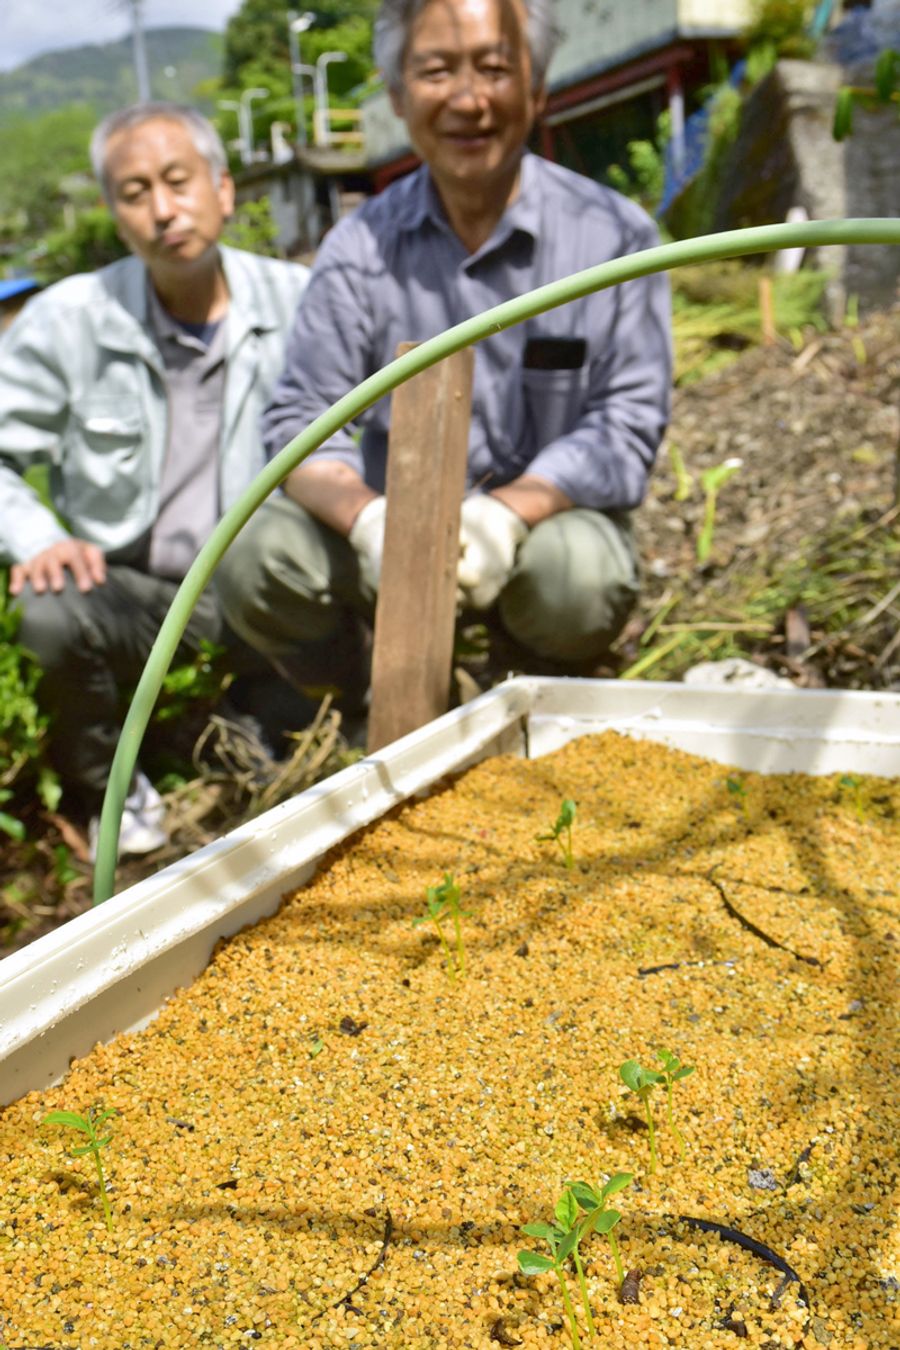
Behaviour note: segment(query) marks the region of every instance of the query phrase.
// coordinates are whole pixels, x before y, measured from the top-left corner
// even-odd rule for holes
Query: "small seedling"
[[[743,780],[739,777],[731,775],[726,780],[726,787],[730,795],[735,799],[740,810],[745,817],[747,816],[747,790]]]
[[[566,1189],[555,1207],[556,1225],[564,1235],[576,1229],[576,1240],[571,1253],[576,1272],[590,1336],[594,1336],[596,1332],[582,1263],[579,1249],[581,1241],[588,1231],[580,1220],[580,1208],[571,1186]]]
[[[517,1262],[522,1273],[526,1275],[542,1274],[552,1270],[556,1275],[560,1285],[564,1307],[574,1350],[582,1350],[572,1301],[564,1271],[564,1263],[574,1251],[580,1238],[579,1227],[570,1227],[567,1231],[557,1224],[548,1224],[544,1222],[537,1222],[523,1226],[522,1230],[526,1235],[540,1238],[547,1242],[551,1253],[550,1257],[531,1251],[520,1251],[517,1255]]]
[[[675,1139],[678,1146],[680,1159],[684,1161],[686,1154],[686,1146],[684,1138],[674,1121],[672,1099],[672,1088],[674,1083],[685,1078],[694,1072],[694,1067],[683,1065],[678,1056],[662,1048],[657,1051],[657,1057],[663,1065],[662,1072],[665,1083],[667,1095],[667,1118],[670,1131]]]
[[[650,1163],[650,1173],[655,1174],[657,1165],[654,1125],[649,1103],[649,1097],[654,1087],[665,1082],[664,1075],[654,1070],[642,1068],[636,1060],[628,1060],[619,1067],[619,1076],[626,1086],[638,1096],[644,1105],[649,1131]]]
[[[84,1116],[74,1112],[64,1111],[54,1111],[46,1114],[41,1124],[56,1124],[73,1129],[87,1136],[88,1143],[71,1149],[71,1157],[79,1157],[91,1153],[94,1157],[97,1173],[100,1196],[108,1231],[112,1232],[112,1216],[106,1190],[106,1185],[101,1154],[101,1149],[110,1143],[112,1135],[108,1134],[102,1138],[98,1135],[99,1128],[109,1119],[117,1114],[116,1109],[110,1108],[98,1113],[92,1106]]]
[[[700,474],[700,485],[704,493],[705,502],[703,523],[696,544],[696,554],[698,562],[702,563],[707,560],[711,552],[714,532],[718,493],[724,485],[742,466],[743,460],[734,457],[725,460],[722,464],[709,468]]]
[[[536,841],[548,841],[557,843],[563,855],[565,866],[570,870],[574,865],[574,859],[572,837],[572,829],[578,807],[574,800],[566,798],[562,801],[559,813],[555,823],[548,832],[535,836]]]
[[[455,980],[465,976],[465,951],[461,928],[460,919],[464,912],[460,906],[460,891],[451,873],[445,873],[442,884],[428,887],[426,891],[426,901],[427,913],[414,921],[414,926],[429,922],[434,925],[441,943],[450,977]],[[452,922],[455,936],[455,956],[451,950],[440,921],[448,916]]]
[[[607,1201],[631,1183],[634,1174],[628,1173],[616,1173],[598,1190],[589,1183],[581,1181],[570,1184],[569,1191],[580,1209],[584,1211],[585,1216],[580,1225],[581,1237],[595,1231],[608,1237],[616,1269],[619,1288],[624,1278],[624,1270],[617,1242],[612,1230],[622,1217],[617,1210],[607,1209]]]
[[[839,779],[839,787],[851,794],[854,807],[858,819],[861,823],[865,818],[865,810],[862,793],[862,782],[857,776],[846,774]]]
[[[675,444],[670,442],[668,446],[669,455],[676,482],[676,488],[673,499],[677,502],[683,502],[690,498],[693,488],[693,478],[687,471],[682,454]]]

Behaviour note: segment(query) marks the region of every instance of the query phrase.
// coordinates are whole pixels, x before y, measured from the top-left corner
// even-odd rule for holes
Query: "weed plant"
[[[626,1086],[639,1097],[644,1107],[648,1126],[650,1155],[650,1173],[654,1174],[657,1169],[657,1156],[653,1118],[649,1102],[649,1098],[654,1087],[664,1084],[666,1080],[663,1074],[651,1069],[645,1069],[635,1059],[624,1062],[619,1068],[619,1077]]]
[[[550,1257],[528,1250],[522,1250],[517,1255],[517,1261],[521,1272],[526,1275],[535,1275],[553,1271],[559,1283],[566,1317],[574,1350],[582,1350],[577,1322],[564,1268],[566,1260],[575,1250],[580,1239],[580,1232],[576,1223],[565,1228],[558,1222],[554,1224],[539,1221],[523,1226],[522,1230],[526,1235],[539,1238],[546,1242],[550,1251]],[[564,1204],[561,1200],[557,1207],[557,1213]],[[568,1213],[568,1202],[566,1202],[565,1213]]]
[[[743,815],[747,817],[747,790],[743,779],[736,775],[729,775],[726,780],[726,789]]]
[[[435,928],[443,950],[450,978],[455,981],[464,977],[466,972],[465,951],[460,919],[463,914],[460,904],[460,891],[451,873],[444,873],[444,882],[426,889],[426,913],[413,921],[415,926],[430,922]],[[454,930],[455,952],[451,949],[444,930],[442,921],[449,918]]]
[[[574,800],[566,798],[562,801],[559,813],[555,822],[548,832],[536,835],[535,839],[539,842],[549,841],[557,843],[562,853],[565,866],[571,870],[574,865],[572,830],[578,806]]]
[[[621,1213],[607,1207],[608,1200],[628,1186],[633,1178],[633,1173],[616,1173],[598,1189],[584,1181],[571,1183],[568,1191],[584,1215],[580,1222],[581,1238],[593,1232],[606,1236],[609,1242],[616,1269],[618,1288],[624,1279],[624,1270],[618,1245],[613,1229],[621,1219]],[[586,1294],[583,1288],[583,1296],[586,1300]]]
[[[703,521],[696,545],[696,554],[698,562],[703,563],[708,559],[712,548],[718,495],[725,483],[739,471],[743,463],[740,458],[732,457],[718,465],[711,467],[700,474],[700,485],[704,494],[704,512]]]
[[[97,1132],[105,1122],[118,1113],[112,1108],[98,1112],[92,1106],[84,1116],[70,1111],[53,1111],[44,1116],[42,1124],[55,1124],[72,1129],[87,1137],[87,1143],[72,1149],[71,1157],[79,1157],[91,1153],[94,1159],[97,1173],[99,1191],[108,1232],[112,1232],[112,1217],[107,1192],[101,1150],[109,1144],[112,1136],[108,1134],[101,1138]]]
[[[680,1159],[684,1161],[686,1154],[686,1144],[682,1133],[675,1123],[673,1111],[673,1085],[689,1076],[695,1071],[693,1066],[684,1066],[678,1056],[667,1050],[660,1048],[657,1052],[657,1058],[662,1064],[662,1073],[665,1083],[667,1098],[667,1123],[678,1147]]]

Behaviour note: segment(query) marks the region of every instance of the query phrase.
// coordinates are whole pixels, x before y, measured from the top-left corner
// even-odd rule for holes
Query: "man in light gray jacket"
[[[258,421],[282,364],[284,341],[308,278],[306,268],[222,247],[218,240],[233,208],[234,189],[219,136],[207,120],[188,107],[150,102],[109,115],[94,132],[91,148],[93,166],[131,256],[93,274],[70,277],[33,299],[0,342],[0,563],[11,564],[9,590],[23,608],[20,642],[36,654],[43,672],[39,695],[53,714],[52,750],[74,809],[90,821],[98,811],[118,733],[120,689],[137,678],[180,581],[221,515],[264,465]],[[160,800],[143,774],[136,775],[123,819],[120,852],[147,852],[165,842]],[[217,600],[209,591],[201,598],[186,630],[181,659],[222,634]],[[43,465],[49,473],[50,511],[30,484],[29,473]]]

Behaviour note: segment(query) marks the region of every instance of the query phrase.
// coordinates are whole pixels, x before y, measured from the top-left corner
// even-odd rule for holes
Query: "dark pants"
[[[348,542],[284,496],[275,494],[255,514],[224,557],[217,574],[217,586],[229,623],[248,643],[286,671],[302,671],[304,662],[327,662],[339,687],[353,681],[348,665],[356,650],[348,639],[354,616],[371,616],[375,598],[363,592],[356,556]],[[519,551],[510,579],[499,598],[498,612],[506,632],[526,650],[561,666],[599,660],[622,628],[638,592],[637,558],[629,519],[626,514],[573,509],[548,518],[532,529]]]
[[[24,612],[17,640],[36,656],[43,673],[38,692],[40,703],[53,717],[50,742],[51,759],[72,798],[71,805],[85,817],[96,813],[101,801],[121,727],[120,689],[136,685],[179,583],[143,574],[125,566],[110,565],[106,583],[82,594],[69,579],[62,593],[35,594],[28,586],[16,602]],[[223,624],[218,604],[212,592],[200,596],[174,660],[188,661],[198,652],[201,640],[222,641]]]

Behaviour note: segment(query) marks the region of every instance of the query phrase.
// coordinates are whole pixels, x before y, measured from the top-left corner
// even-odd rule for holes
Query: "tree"
[[[88,150],[90,135],[96,120],[95,110],[87,104],[76,104],[32,118],[21,116],[6,124],[0,143],[0,219],[13,222],[16,237],[8,242],[31,245],[44,234],[62,227],[67,196],[61,186],[65,177],[87,174],[90,170]]]
[[[248,67],[287,67],[289,62],[288,13],[305,10],[305,6],[295,0],[245,0],[238,11],[230,20],[226,28],[223,76],[223,85],[231,87],[246,87],[242,72]],[[377,0],[359,0],[351,6],[344,0],[317,0],[315,24],[303,34],[303,58],[308,64],[325,49],[339,49],[333,30],[359,21],[366,32],[370,47],[371,25],[378,7]],[[330,33],[331,43],[318,40]],[[365,74],[356,78],[355,83],[365,78]],[[371,70],[370,54],[366,60]]]
[[[295,127],[296,111],[291,73],[288,25],[290,12],[303,12],[305,6],[297,0],[245,0],[226,28],[223,79],[214,93],[218,100],[238,101],[242,92],[250,88],[267,88],[270,96],[253,106],[254,144],[265,145],[273,121],[286,121]],[[312,66],[324,51],[343,51],[348,60],[330,65],[328,73],[329,94],[334,101],[345,106],[352,102],[352,91],[367,81],[373,72],[372,45],[372,22],[379,0],[361,0],[351,8],[342,0],[320,0],[315,9],[315,23],[302,34],[302,64]],[[222,110],[216,120],[225,141],[233,142],[238,135],[236,116],[233,110]],[[308,124],[313,110],[309,80],[305,80],[305,110]]]

